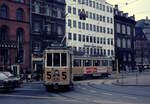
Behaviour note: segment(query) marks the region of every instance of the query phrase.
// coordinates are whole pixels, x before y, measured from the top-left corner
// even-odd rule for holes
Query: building
[[[114,55],[114,23],[113,6],[107,3],[106,0],[66,0],[66,45],[71,47],[74,52],[74,54],[79,54],[89,56],[97,56],[97,55],[101,56],[110,57],[112,58]]]
[[[139,65],[148,64],[148,55],[149,57],[148,50],[148,39],[147,39],[145,34],[144,33],[142,28],[140,27],[136,27],[136,31],[135,34],[136,32],[135,41],[135,46],[136,58],[135,56],[136,65]]]
[[[21,68],[21,72],[22,70],[23,69],[29,69],[30,67],[30,29],[29,14],[29,9],[30,5],[29,0],[0,0],[0,50],[0,69],[6,70],[10,68],[12,65],[19,64]]]
[[[134,40],[135,34],[135,24],[136,24],[134,15],[129,17],[128,14],[129,13],[123,13],[123,11],[119,11],[118,6],[119,5],[115,5],[114,12],[114,19],[115,35],[115,53],[116,59],[115,57],[116,61],[118,58],[119,66],[119,70],[123,70],[124,69],[129,70],[134,69],[135,63],[135,55],[134,46],[135,38]],[[113,68],[116,69],[116,66]]]
[[[147,51],[148,49],[148,52],[146,56],[144,56],[148,58],[144,61],[143,59],[144,62],[142,63],[149,63],[150,61],[150,46],[149,48],[150,44],[150,21],[147,16],[146,19],[144,19],[137,21],[136,26],[136,28],[141,28],[144,33],[145,34],[140,34],[143,36],[144,35],[148,42],[148,43],[147,47],[145,47]],[[145,44],[147,44],[146,42]],[[137,34],[138,34],[138,33],[137,32]],[[141,47],[142,47],[142,46],[141,45]],[[141,59],[142,59],[142,58],[141,57]]]
[[[42,71],[42,56],[43,50],[44,50],[48,47],[55,43],[63,43],[65,42],[64,38],[65,34],[65,0],[32,0],[32,11],[31,9],[32,14],[32,18],[31,22],[32,26],[31,25],[32,47],[32,67],[35,71],[40,72]]]

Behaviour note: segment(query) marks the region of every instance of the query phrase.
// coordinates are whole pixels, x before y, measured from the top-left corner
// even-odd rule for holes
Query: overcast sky
[[[131,16],[134,14],[135,14],[135,18],[136,20],[145,19],[147,15],[148,16],[150,20],[150,0],[106,0],[107,2],[114,5],[117,4],[119,5],[119,10],[121,10],[130,14],[128,15]]]

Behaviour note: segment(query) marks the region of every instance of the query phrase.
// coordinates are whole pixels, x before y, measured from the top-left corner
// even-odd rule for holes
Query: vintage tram
[[[43,74],[44,84],[46,88],[46,90],[54,89],[58,89],[60,87],[66,87],[73,86],[73,82],[72,69],[72,53],[68,48],[62,47],[53,47],[45,49],[44,53],[43,62],[44,66],[43,64],[44,69],[43,67],[44,71]]]
[[[73,61],[73,77],[76,78],[83,78],[87,76],[94,77],[108,77],[108,74],[109,76],[112,70],[112,59],[108,57],[104,57],[98,56],[96,57],[92,56],[94,57],[90,56],[74,56]]]

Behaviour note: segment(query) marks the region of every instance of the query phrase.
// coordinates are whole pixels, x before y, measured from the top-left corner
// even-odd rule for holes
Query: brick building
[[[30,67],[30,28],[30,21],[29,14],[30,8],[29,10],[30,5],[29,4],[30,0],[0,0],[0,68],[1,70],[4,69],[10,68],[11,65],[20,64],[22,70],[22,68],[24,68],[26,69]]]

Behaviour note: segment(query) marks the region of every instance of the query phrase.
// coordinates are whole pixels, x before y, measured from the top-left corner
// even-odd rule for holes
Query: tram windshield
[[[54,67],[67,66],[67,53],[47,53],[47,58],[46,63],[47,61],[47,66],[53,67],[52,66]]]

